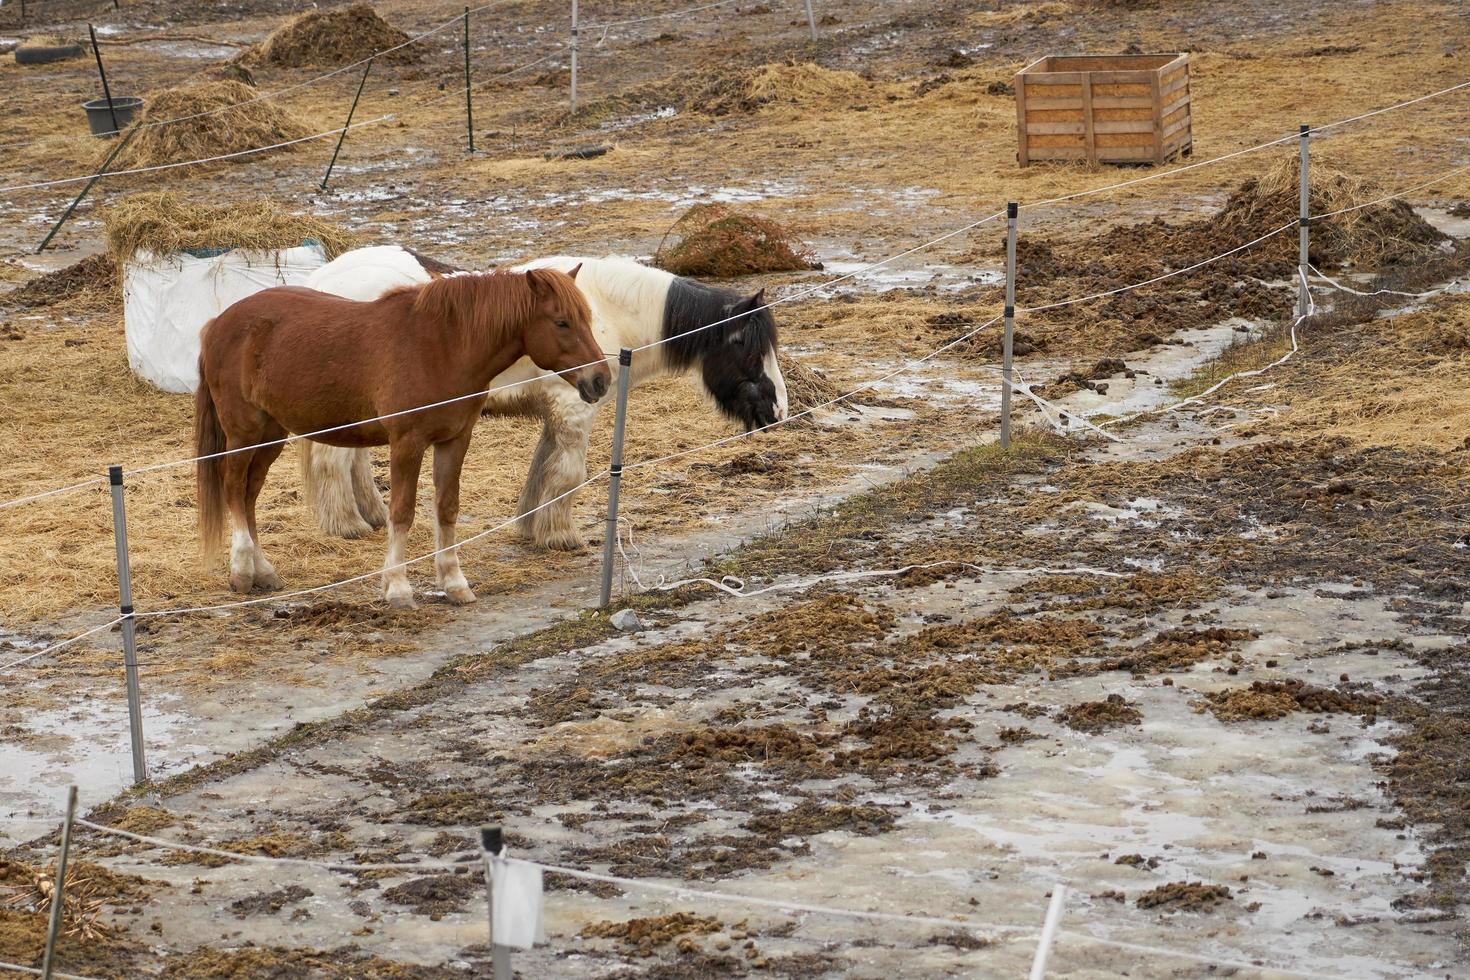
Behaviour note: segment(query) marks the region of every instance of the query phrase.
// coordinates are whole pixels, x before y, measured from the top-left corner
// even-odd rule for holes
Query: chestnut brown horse
[[[301,287],[268,288],[232,305],[207,325],[202,335],[195,422],[200,533],[207,557],[216,551],[227,511],[232,525],[229,585],[236,591],[280,588],[281,581],[259,547],[255,503],[287,434],[310,434],[318,441],[344,447],[389,446],[391,495],[388,550],[382,580],[390,606],[411,609],[414,598],[403,563],[423,454],[432,445],[437,517],[436,570],[439,583],[452,603],[474,602],[454,549],[461,466],[486,396],[469,397],[525,355],[544,370],[559,372],[589,402],[596,402],[609,388],[610,371],[591,331],[589,307],[574,282],[575,268],[569,275],[551,270],[454,276],[390,292],[374,302],[356,302]],[[420,411],[410,410],[456,398],[462,399]]]

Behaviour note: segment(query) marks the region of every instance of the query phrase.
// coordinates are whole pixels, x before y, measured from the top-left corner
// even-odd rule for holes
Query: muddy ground
[[[140,640],[153,785],[130,796],[115,638],[81,646],[5,678],[0,803],[8,820],[48,819],[71,781],[96,821],[255,855],[362,862],[465,859],[463,873],[351,873],[230,863],[82,834],[80,904],[70,908],[62,968],[95,976],[309,977],[488,976],[483,887],[472,864],[474,827],[502,823],[515,854],[559,865],[795,902],[952,918],[953,927],[868,922],[548,879],[548,946],[516,958],[522,976],[1014,976],[1026,968],[1033,933],[1057,880],[1073,891],[1053,968],[1058,976],[1203,976],[1204,964],[1088,943],[1087,935],[1228,961],[1335,976],[1457,975],[1466,960],[1466,662],[1470,304],[1455,287],[1423,303],[1322,294],[1295,358],[1184,411],[1117,427],[1123,442],[1059,437],[1031,405],[1013,453],[994,450],[996,329],[804,426],[628,475],[623,512],[633,539],[618,591],[646,628],[623,634],[593,614],[596,556],[534,554],[509,537],[464,556],[481,605],[389,616],[367,588],[225,616],[154,620]],[[1464,80],[1465,10],[1450,4],[996,4],[908,3],[828,2],[818,44],[788,5],[742,4],[704,18],[616,29],[584,54],[583,113],[568,118],[557,63],[477,89],[477,156],[466,157],[456,93],[438,87],[458,53],[447,35],[416,65],[378,67],[358,112],[400,119],[352,134],[330,191],[315,192],[327,146],[170,175],[166,187],[214,199],[266,196],[469,266],[547,252],[648,254],[689,204],[724,200],[787,223],[827,269],[748,278],[782,296],[995,210],[1150,172],[1014,166],[1014,107],[1002,84],[1022,63],[1059,50],[1191,50],[1195,65],[1197,158],[1321,122]],[[101,250],[100,205],[159,179],[106,180],[45,256],[29,254],[68,196],[64,188],[3,194],[0,342],[5,497],[84,477],[123,443],[137,462],[187,455],[188,405],[126,378],[118,304],[104,259],[60,278],[41,276]],[[1048,398],[1101,422],[1160,405],[1288,351],[1294,235],[1142,292],[1021,318],[1019,371]],[[1024,214],[1021,304],[1041,305],[1154,277],[1258,235],[1229,196],[1292,153],[1291,148]],[[781,310],[784,349],[844,388],[933,350],[999,312],[1000,231],[993,226]],[[0,517],[0,651],[8,659],[112,614],[108,526],[58,501]],[[175,84],[265,35],[295,4],[190,5],[144,0],[107,15],[106,37],[190,36],[103,47],[119,84],[145,92]],[[1322,140],[1317,159],[1392,192],[1455,166],[1468,103],[1460,96]],[[53,105],[93,94],[85,62],[25,74],[5,60],[0,80],[15,96],[0,187],[86,171],[98,152]],[[1314,258],[1351,282],[1416,291],[1464,280],[1464,177],[1409,196],[1441,236],[1399,214],[1397,246],[1355,265],[1363,235]],[[130,491],[140,609],[221,601],[224,577],[188,555],[192,491],[183,471]],[[295,587],[356,574],[378,561],[382,541],[323,542],[284,471],[263,525]],[[6,823],[0,961],[37,962],[52,840],[36,824]],[[694,447],[731,432],[682,381],[635,393],[630,458]],[[470,465],[466,524],[508,514],[534,432],[487,422]],[[506,71],[545,54],[563,26],[556,9],[513,2],[475,38],[476,72]],[[741,73],[794,59],[862,75],[764,103],[741,95]],[[343,75],[284,100],[323,131],[338,124],[357,81]],[[791,587],[738,601],[699,586],[643,592],[694,572]],[[379,10],[411,33],[457,12],[409,1]],[[616,145],[596,160],[546,162],[543,152],[597,141]],[[611,21],[680,5],[605,3],[583,17]],[[53,0],[50,27],[74,31],[84,4]],[[265,89],[307,80],[311,70],[260,69]],[[579,502],[579,521],[596,542],[601,493]],[[589,462],[606,466],[605,430]]]

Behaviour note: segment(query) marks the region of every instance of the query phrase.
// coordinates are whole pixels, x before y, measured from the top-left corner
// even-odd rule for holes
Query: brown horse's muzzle
[[[607,392],[610,385],[610,372],[604,363],[593,367],[584,369],[579,375],[576,384],[580,397],[587,403],[597,403]]]

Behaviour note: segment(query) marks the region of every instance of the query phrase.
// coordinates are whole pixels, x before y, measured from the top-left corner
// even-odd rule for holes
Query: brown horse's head
[[[604,354],[591,329],[591,314],[587,302],[574,283],[580,265],[567,274],[551,269],[534,269],[524,273],[536,310],[524,327],[523,341],[526,354],[541,369],[558,372],[569,383],[575,385],[583,400],[590,403],[598,401],[608,390],[611,376]]]

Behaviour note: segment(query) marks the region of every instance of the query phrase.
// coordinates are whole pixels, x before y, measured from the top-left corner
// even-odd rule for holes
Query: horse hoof
[[[232,573],[229,577],[229,582],[231,590],[238,593],[251,593],[254,583],[254,576],[241,573]]]
[[[350,540],[354,540],[371,535],[376,528],[365,521],[358,520],[353,522],[344,522],[339,525],[324,528],[328,534]],[[381,523],[375,527],[382,527]]]
[[[586,550],[587,545],[584,539],[574,534],[552,536],[542,543],[543,547],[552,550],[575,552]]]
[[[387,596],[387,603],[391,609],[405,611],[417,609],[418,606],[411,594],[397,594]]]
[[[255,577],[254,582],[254,586],[264,591],[280,591],[283,587],[283,582],[278,574],[273,571],[263,575],[258,573]]]
[[[477,598],[473,592],[467,587],[458,587],[446,590],[445,594],[447,599],[451,604],[458,605],[466,605],[476,602]]]

